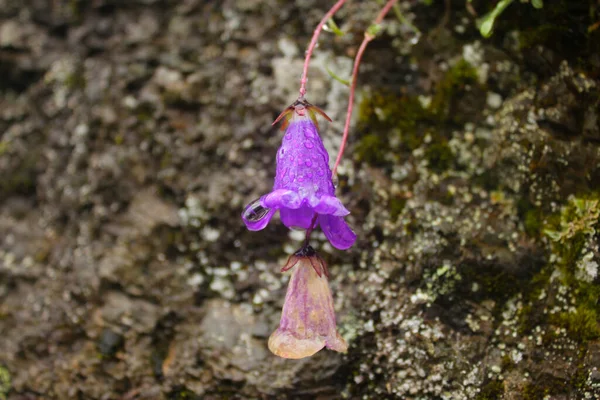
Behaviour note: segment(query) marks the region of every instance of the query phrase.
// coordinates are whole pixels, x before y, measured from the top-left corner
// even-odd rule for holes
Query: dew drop
[[[304,146],[308,149],[312,149],[314,147],[313,143],[309,141],[305,141],[304,144]]]
[[[260,203],[260,198],[253,201],[246,206],[241,216],[246,220],[250,222],[257,222],[261,220],[266,217],[270,210],[269,208],[263,207]]]
[[[305,164],[307,167],[311,167],[312,166],[312,162],[309,160],[307,160],[306,159]]]

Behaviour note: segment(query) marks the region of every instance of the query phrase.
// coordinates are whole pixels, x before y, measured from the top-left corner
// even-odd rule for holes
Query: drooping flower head
[[[348,347],[346,342],[337,331],[332,295],[327,280],[327,268],[324,261],[318,256],[313,248],[307,245],[292,255],[281,271],[286,271],[293,268],[288,287],[279,327],[269,338],[268,345],[271,352],[283,358],[298,359],[313,355],[324,347],[340,352],[346,352]]]
[[[333,183],[328,154],[319,135],[315,116],[315,112],[325,115],[322,111],[303,100],[298,100],[281,114],[275,122],[283,118],[285,131],[281,146],[277,153],[277,163],[275,180],[273,191],[246,206],[241,216],[249,230],[260,230],[264,228],[278,209],[283,224],[289,228],[313,229],[320,226],[328,239],[334,247],[344,250],[352,246],[356,239],[356,235],[349,227],[343,217],[350,213],[335,195],[335,188]]]

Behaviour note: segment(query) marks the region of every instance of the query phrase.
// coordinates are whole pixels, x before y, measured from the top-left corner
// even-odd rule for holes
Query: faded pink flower
[[[308,244],[292,256],[282,270],[284,271],[294,268],[289,283],[279,327],[269,338],[268,346],[271,352],[283,358],[298,359],[313,355],[324,347],[340,352],[347,352],[348,345],[337,331],[332,295],[327,280],[327,270],[324,262]]]

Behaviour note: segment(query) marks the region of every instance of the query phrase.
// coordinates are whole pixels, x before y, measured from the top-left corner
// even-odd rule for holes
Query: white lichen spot
[[[469,327],[473,332],[478,332],[481,328],[479,321],[478,321],[475,319],[474,319],[472,314],[468,314],[465,320],[465,321]]]
[[[195,288],[197,288],[203,283],[205,279],[203,275],[199,273],[196,273],[189,277],[188,281],[187,279],[187,284]]]
[[[594,254],[589,250],[577,263],[577,267],[575,275],[577,279],[587,282],[593,282],[596,278],[598,274],[598,263],[594,259]]]
[[[489,107],[493,109],[497,109],[501,107],[502,103],[502,98],[500,94],[492,92],[488,92],[486,98],[486,102]]]
[[[288,235],[290,239],[295,241],[298,242],[304,240],[306,236],[306,231],[304,230],[293,229],[289,231]]]
[[[270,295],[269,291],[263,288],[260,288],[255,294],[252,301],[254,305],[261,305],[268,299]]]
[[[433,300],[431,296],[427,293],[424,292],[420,289],[418,289],[410,298],[411,303],[416,304],[428,304],[432,302]]]
[[[432,97],[430,96],[420,95],[419,97],[418,95],[418,100],[421,105],[424,109],[428,109],[431,104],[432,100]]]
[[[220,232],[216,229],[206,226],[202,231],[202,235],[205,240],[209,242],[215,242],[220,236]]]
[[[232,299],[235,295],[235,291],[232,284],[229,280],[222,277],[216,276],[213,280],[210,285],[210,289],[217,293],[219,293],[223,298],[228,299]]]

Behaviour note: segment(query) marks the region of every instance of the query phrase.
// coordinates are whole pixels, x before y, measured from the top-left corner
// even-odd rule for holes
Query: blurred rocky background
[[[476,22],[497,3],[480,0],[399,1],[401,15],[390,13],[384,30],[368,49],[360,76],[357,109],[346,158],[341,165],[338,193],[352,213],[349,219],[360,239],[348,253],[334,250],[317,234],[313,244],[329,262],[340,331],[351,346],[346,356],[325,350],[302,361],[282,360],[267,351],[267,338],[277,326],[288,277],[277,272],[303,236],[273,222],[262,232],[247,232],[239,216],[244,205],[270,189],[275,170],[274,160],[281,134],[270,122],[296,98],[304,49],[317,22],[333,2],[320,0],[207,1],[195,0],[0,0],[0,399],[338,399],[592,399],[600,397],[600,356],[598,252],[600,205],[600,3],[595,0],[553,0],[536,9],[526,1],[515,1],[498,17],[492,37],[483,39]],[[347,87],[332,77],[347,78],[357,46],[382,2],[350,1],[335,18],[344,35],[324,32],[310,71],[307,98],[334,118],[333,124],[321,123],[325,145],[335,155],[347,104]]]

